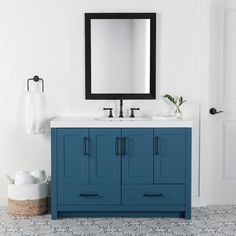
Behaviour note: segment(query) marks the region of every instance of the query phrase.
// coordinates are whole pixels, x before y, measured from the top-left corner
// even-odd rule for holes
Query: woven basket
[[[8,213],[15,216],[36,216],[41,215],[46,213],[48,208],[48,198],[39,199],[35,200],[15,200],[8,198]]]
[[[46,213],[48,208],[48,184],[46,183],[41,183],[39,184],[26,184],[22,185],[8,184],[8,212],[13,215],[16,216],[34,216],[41,215]]]

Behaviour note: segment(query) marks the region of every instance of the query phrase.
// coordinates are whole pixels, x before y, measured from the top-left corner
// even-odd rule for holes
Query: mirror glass
[[[150,93],[150,19],[92,19],[91,22],[91,83],[92,93]]]
[[[85,13],[85,32],[86,86],[86,99],[118,99],[122,97],[125,99],[155,99],[156,87],[155,74],[156,64],[155,60],[156,52],[156,13]]]

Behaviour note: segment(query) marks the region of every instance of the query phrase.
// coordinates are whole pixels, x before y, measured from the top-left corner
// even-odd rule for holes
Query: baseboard
[[[192,207],[206,207],[207,205],[203,200],[201,197],[193,197],[192,200]]]
[[[0,206],[2,207],[6,207],[7,205],[7,197],[3,196],[0,196]]]

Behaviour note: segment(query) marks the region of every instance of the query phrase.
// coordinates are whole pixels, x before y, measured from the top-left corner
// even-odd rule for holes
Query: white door
[[[208,179],[209,183],[208,202],[211,204],[229,204],[236,203],[236,0],[212,0],[210,10],[210,71],[209,94],[209,108],[215,108],[216,110],[213,109],[209,113],[209,125],[210,129],[209,146],[209,154],[210,162]],[[224,113],[219,113],[213,114],[217,111],[224,111]]]

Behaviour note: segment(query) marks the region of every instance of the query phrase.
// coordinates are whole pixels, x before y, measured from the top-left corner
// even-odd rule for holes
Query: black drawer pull
[[[142,196],[147,197],[160,197],[164,195],[160,194],[145,194]]]
[[[98,194],[91,194],[81,193],[80,196],[83,197],[95,197],[100,195]]]

